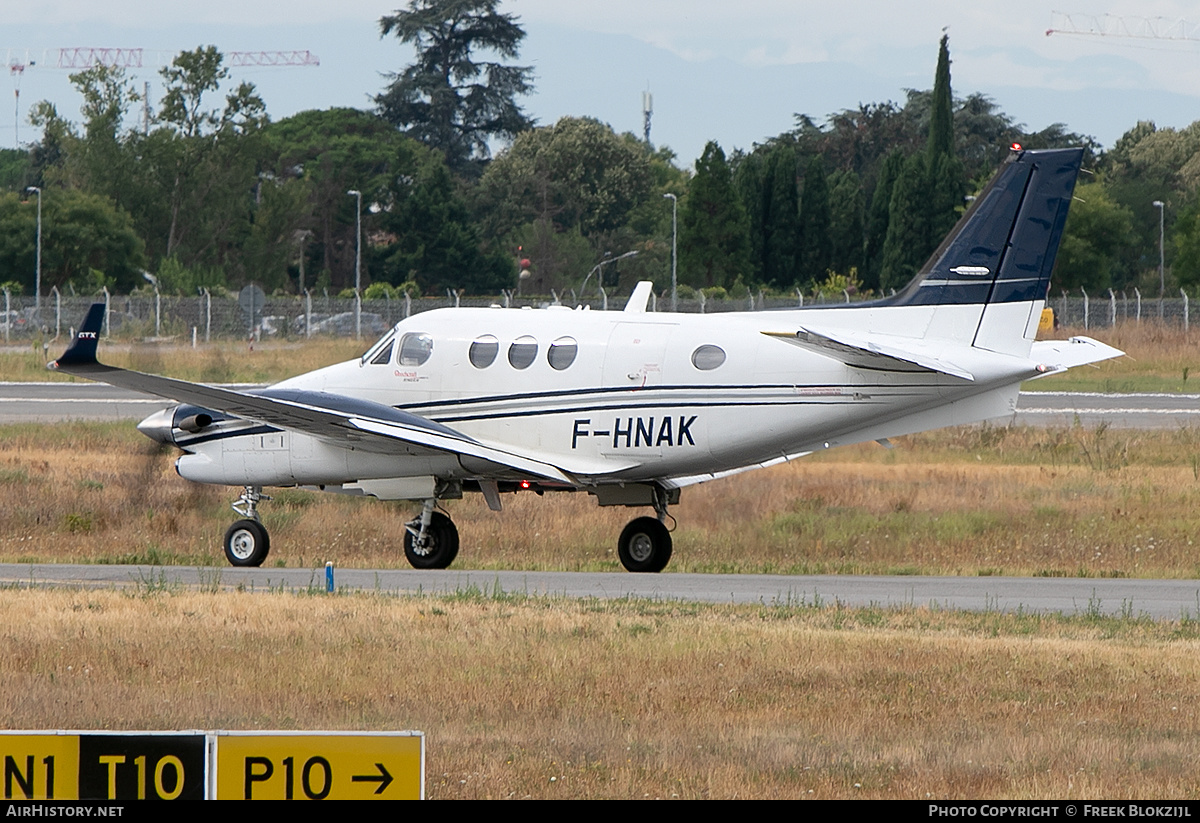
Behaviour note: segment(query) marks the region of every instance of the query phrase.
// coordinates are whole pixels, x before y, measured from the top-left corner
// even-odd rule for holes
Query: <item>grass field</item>
[[[868,443],[687,489],[671,512],[678,522],[670,571],[701,572],[1200,577],[1196,540],[1200,522],[1200,431],[1186,428],[1147,432],[1093,428],[970,427],[899,438],[891,451]],[[235,490],[190,484],[173,472],[175,450],[154,445],[127,424],[72,424],[52,426],[20,425],[0,427],[0,562],[63,562],[224,564],[220,539],[235,516],[229,509]],[[460,528],[462,547],[457,565],[488,569],[619,570],[615,537],[637,510],[598,508],[587,494],[533,495],[504,495],[505,512],[491,512],[477,495],[445,503]],[[406,567],[400,541],[414,505],[291,490],[272,490],[275,499],[260,509],[273,538],[269,564],[320,567],[329,559],[344,567]]]
[[[0,710],[9,728],[420,729],[428,734],[427,791],[430,798],[1105,798],[1194,798],[1200,791],[1200,622],[1162,623],[1085,614],[1075,617],[824,607],[708,606],[642,601],[570,601],[468,592],[445,598],[174,592],[149,585],[133,592],[6,590],[0,594]]]

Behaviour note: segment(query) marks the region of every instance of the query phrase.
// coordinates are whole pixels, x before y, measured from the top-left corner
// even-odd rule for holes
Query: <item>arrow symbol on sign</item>
[[[377,775],[355,775],[351,777],[352,782],[379,782],[380,784],[375,791],[374,794],[378,795],[383,793],[393,780],[393,778],[381,762],[374,764],[381,774]]]

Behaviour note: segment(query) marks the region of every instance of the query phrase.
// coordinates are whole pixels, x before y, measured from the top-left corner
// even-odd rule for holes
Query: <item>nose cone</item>
[[[156,412],[148,416],[137,425],[137,429],[144,435],[155,441],[166,444],[173,444],[173,422],[175,407],[171,407]]]

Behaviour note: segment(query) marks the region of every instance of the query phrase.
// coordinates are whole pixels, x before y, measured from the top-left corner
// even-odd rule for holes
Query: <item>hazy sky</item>
[[[857,0],[836,3],[776,0],[504,0],[501,10],[518,15],[527,35],[518,62],[536,69],[536,92],[523,100],[526,110],[545,125],[564,115],[593,115],[621,131],[642,132],[641,92],[653,92],[652,142],[672,147],[686,166],[698,156],[707,140],[718,140],[726,150],[742,148],[792,127],[794,113],[805,112],[819,121],[832,112],[866,102],[904,99],[904,89],[932,87],[938,40],[945,26],[950,37],[953,89],[958,96],[981,91],[1032,130],[1060,121],[1108,146],[1140,119],[1180,128],[1200,117],[1200,42],[1045,34],[1064,22],[1049,3],[1025,0],[986,4],[961,0],[931,0],[918,4]],[[0,146],[28,143],[39,136],[26,120],[30,104],[50,99],[66,117],[77,118],[79,102],[63,70],[52,66],[58,48],[82,46],[146,48],[148,67],[133,72],[139,81],[150,81],[152,101],[161,94],[155,60],[208,43],[226,51],[306,49],[320,56],[320,68],[239,70],[234,76],[257,84],[275,120],[304,109],[342,105],[368,108],[385,83],[384,73],[402,68],[412,55],[395,41],[379,39],[378,19],[400,5],[370,0],[209,0],[203,3],[147,0],[0,0],[6,63],[37,61],[20,75],[0,76]],[[1200,37],[1200,26],[1170,25],[1189,16],[1200,25],[1200,7],[1175,0],[1113,1],[1077,11],[1157,18],[1156,29]],[[11,94],[19,82],[19,126]]]

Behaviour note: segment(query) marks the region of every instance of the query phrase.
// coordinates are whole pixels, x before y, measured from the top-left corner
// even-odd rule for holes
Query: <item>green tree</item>
[[[493,52],[505,59],[516,58],[524,33],[514,15],[498,13],[499,0],[410,0],[408,7],[380,19],[381,36],[393,34],[402,42],[414,46],[417,60],[400,73],[389,75],[392,83],[375,99],[383,118],[420,141],[443,152],[452,171],[467,174],[489,157],[488,140],[492,137],[512,138],[532,125],[515,100],[532,89],[532,68],[476,60],[474,54],[480,50]]]
[[[762,258],[761,269],[763,280],[774,288],[785,289],[797,283],[797,255],[799,243],[799,196],[797,182],[797,160],[794,148],[789,144],[780,144],[771,150],[767,160],[763,183],[762,236]]]
[[[831,214],[829,190],[826,179],[824,162],[821,155],[812,155],[806,169],[799,211],[799,230],[800,245],[798,257],[798,277],[806,282],[822,279],[832,265],[832,250],[830,234]]]
[[[891,201],[895,183],[904,165],[904,155],[898,148],[888,155],[881,168],[873,195],[867,219],[866,235],[864,247],[865,268],[863,274],[863,284],[866,289],[877,290],[881,288],[881,275],[883,264],[883,254],[889,225]]]
[[[438,156],[421,164],[403,207],[385,217],[384,225],[397,239],[382,250],[384,276],[395,285],[413,279],[425,293],[441,293],[447,288],[464,289],[469,293],[495,294],[516,284],[513,260],[502,254],[481,252],[478,232],[465,205],[455,192],[453,180],[445,163]]]
[[[1130,210],[1113,201],[1102,182],[1091,182],[1077,186],[1056,260],[1052,281],[1052,290],[1077,291],[1081,286],[1093,294],[1108,288],[1124,288],[1135,277],[1136,235]]]
[[[73,280],[77,285],[89,279],[93,271],[101,271],[121,290],[130,290],[142,282],[140,273],[145,263],[143,243],[134,231],[129,215],[117,209],[105,197],[72,190],[52,189],[43,192],[42,239],[42,293],[56,286],[63,290]],[[34,291],[36,258],[37,216],[36,200],[23,200],[15,193],[0,194],[0,270],[14,275],[28,294]]]
[[[894,184],[890,205],[888,226],[883,249],[880,273],[880,289],[885,290],[902,288],[915,274],[929,256],[929,210],[923,206],[929,202],[929,178],[925,155],[918,153],[906,160]]]
[[[591,118],[562,118],[553,126],[534,129],[520,134],[511,147],[490,163],[481,180],[478,195],[483,227],[488,235],[504,236],[517,226],[541,219],[551,220],[560,231],[576,226],[585,237],[594,238],[612,233],[625,226],[632,212],[653,193],[654,169],[642,144],[621,139],[610,127]]]
[[[829,231],[831,260],[830,267],[833,271],[847,274],[852,270],[862,271],[864,250],[864,213],[862,188],[858,175],[852,171],[836,171],[829,180],[830,226]]]
[[[744,209],[733,188],[732,176],[723,151],[716,142],[709,141],[695,166],[696,172],[680,210],[680,261],[681,281],[694,286],[731,288],[740,276],[747,280],[751,272],[749,253],[749,222]]]

